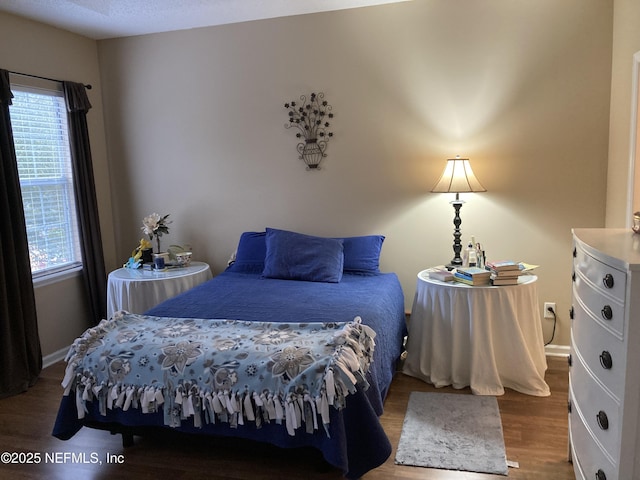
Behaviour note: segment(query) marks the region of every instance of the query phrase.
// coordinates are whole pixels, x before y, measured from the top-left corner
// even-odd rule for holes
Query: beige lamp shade
[[[470,165],[469,159],[462,159],[457,157],[454,159],[448,159],[444,171],[436,184],[431,191],[435,193],[460,192],[485,192],[486,190],[475,176]]]

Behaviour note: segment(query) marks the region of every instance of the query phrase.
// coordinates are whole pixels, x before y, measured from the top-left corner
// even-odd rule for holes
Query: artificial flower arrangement
[[[157,244],[157,253],[160,253],[160,237],[164,234],[168,234],[169,232],[168,226],[171,222],[167,220],[170,214],[162,216],[157,213],[153,213],[145,218],[144,216],[142,229],[144,233],[148,235],[151,241],[155,236]]]
[[[170,214],[162,216],[157,213],[152,213],[151,215],[144,217],[142,230],[150,239],[141,238],[138,246],[133,251],[130,258],[122,267],[136,269],[142,267],[144,252],[152,249],[152,245],[151,240],[156,237],[157,253],[160,253],[160,237],[164,234],[168,234],[169,230],[168,226],[171,222],[167,220]]]

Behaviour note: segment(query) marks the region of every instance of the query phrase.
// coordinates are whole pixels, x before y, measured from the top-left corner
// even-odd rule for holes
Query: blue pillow
[[[344,261],[343,246],[343,241],[339,239],[317,237],[288,231],[266,228],[266,253],[263,276],[269,278],[335,283],[339,283],[342,277]]]
[[[244,232],[240,237],[235,260],[226,270],[241,273],[262,273],[264,269],[264,264],[266,253],[266,241],[265,243],[266,232]]]
[[[380,273],[379,266],[379,260],[382,247],[385,237],[381,235],[370,235],[368,236],[363,236],[343,238],[344,256],[344,273],[367,275],[371,275]]]
[[[351,274],[370,275],[379,274],[379,258],[385,237],[381,235],[370,235],[342,238],[336,238],[343,241],[343,247],[344,261],[343,272]],[[246,273],[262,273],[264,269],[264,264],[266,253],[266,232],[244,232],[240,238],[234,263],[228,267],[227,271]]]

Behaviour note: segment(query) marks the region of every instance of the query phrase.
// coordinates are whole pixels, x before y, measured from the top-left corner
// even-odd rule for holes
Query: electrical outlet
[[[556,303],[554,302],[545,302],[544,305],[544,318],[554,318],[554,314],[556,311]],[[553,313],[548,309],[552,309]]]

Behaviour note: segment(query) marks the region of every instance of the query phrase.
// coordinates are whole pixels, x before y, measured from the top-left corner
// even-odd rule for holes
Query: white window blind
[[[81,257],[78,232],[65,102],[62,91],[29,87],[12,84],[11,88],[14,96],[10,109],[10,113],[26,222],[32,273],[36,277],[81,266]]]

